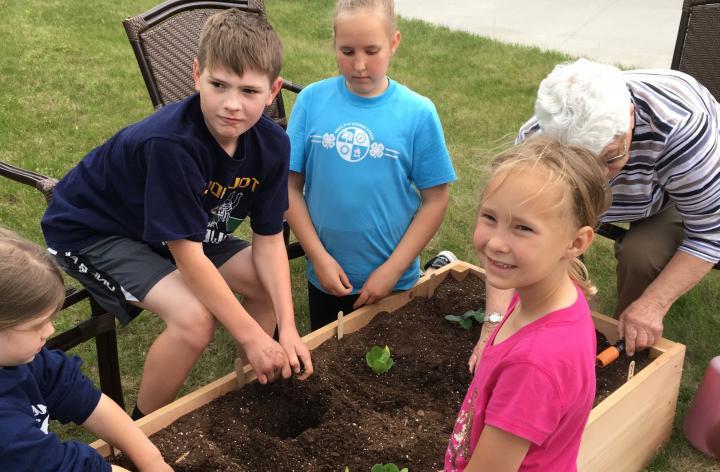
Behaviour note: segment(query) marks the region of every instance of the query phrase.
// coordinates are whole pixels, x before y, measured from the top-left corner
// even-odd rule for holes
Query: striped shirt
[[[708,90],[687,74],[671,70],[636,70],[624,72],[635,109],[635,122],[629,160],[620,173],[609,182],[613,193],[613,205],[599,218],[603,222],[630,222],[653,216],[668,204],[674,203],[682,218],[686,236],[679,249],[708,262],[717,263],[720,258],[720,106]],[[540,129],[537,118],[533,116],[519,131],[516,142],[520,142]]]

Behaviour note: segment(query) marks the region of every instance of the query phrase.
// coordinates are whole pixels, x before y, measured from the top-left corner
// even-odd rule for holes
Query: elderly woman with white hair
[[[601,222],[630,222],[629,231],[616,244],[619,334],[625,338],[628,355],[653,345],[662,335],[664,316],[675,301],[699,282],[720,258],[720,105],[708,90],[687,74],[672,70],[643,70],[621,71],[615,67],[582,59],[558,65],[541,83],[538,91],[534,116],[520,128],[517,143],[537,131],[592,151],[605,168],[613,194],[613,205],[601,218]],[[489,287],[487,311],[504,313],[510,295]],[[473,368],[483,344],[481,340],[469,362]]]

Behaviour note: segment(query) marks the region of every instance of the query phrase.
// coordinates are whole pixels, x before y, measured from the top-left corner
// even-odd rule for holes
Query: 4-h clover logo
[[[383,156],[385,147],[382,143],[379,143],[375,142],[371,144],[369,154],[370,152],[371,157],[376,158],[380,158]]]
[[[334,135],[329,133],[325,133],[322,137],[322,146],[327,149],[329,149],[335,146],[335,137]]]

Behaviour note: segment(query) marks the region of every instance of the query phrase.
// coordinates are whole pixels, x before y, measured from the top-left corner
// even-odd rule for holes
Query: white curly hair
[[[627,133],[630,123],[630,110],[631,102],[630,93],[621,71],[616,67],[583,59],[572,62],[558,64],[540,84],[537,95],[535,111],[542,133],[555,138],[565,143],[580,146],[598,155],[615,137]]]

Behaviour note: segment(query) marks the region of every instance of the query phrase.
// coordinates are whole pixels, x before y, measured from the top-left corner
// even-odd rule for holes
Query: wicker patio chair
[[[124,409],[124,402],[119,366],[115,318],[100,307],[92,298],[86,290],[67,286],[65,293],[65,299],[62,309],[67,308],[87,299],[89,303],[90,311],[88,318],[69,329],[49,339],[46,346],[51,349],[60,349],[66,351],[90,339],[95,339],[100,383],[101,390]],[[47,205],[51,202],[56,179],[17,167],[4,162],[0,161],[0,175],[14,181],[34,187],[44,195]]]
[[[672,68],[689,74],[702,83],[720,101],[720,0],[685,0],[683,6],[672,64]]]
[[[124,26],[146,85],[147,90],[153,105],[156,110],[167,104],[184,99],[195,92],[192,70],[192,63],[197,51],[200,32],[206,19],[220,10],[234,8],[260,15],[265,15],[263,0],[168,0],[141,14],[123,20]],[[284,129],[288,123],[281,92],[264,112]],[[304,252],[297,242],[289,243],[290,227],[284,224],[284,236],[290,259],[303,256]],[[283,89],[296,93],[303,89],[300,85],[284,80]]]
[[[720,100],[720,0],[684,0],[682,11],[671,68],[691,75],[708,88],[715,98]],[[597,228],[597,233],[610,239],[615,240],[626,232],[625,228],[610,223],[603,223]],[[720,271],[720,262],[713,267]]]

